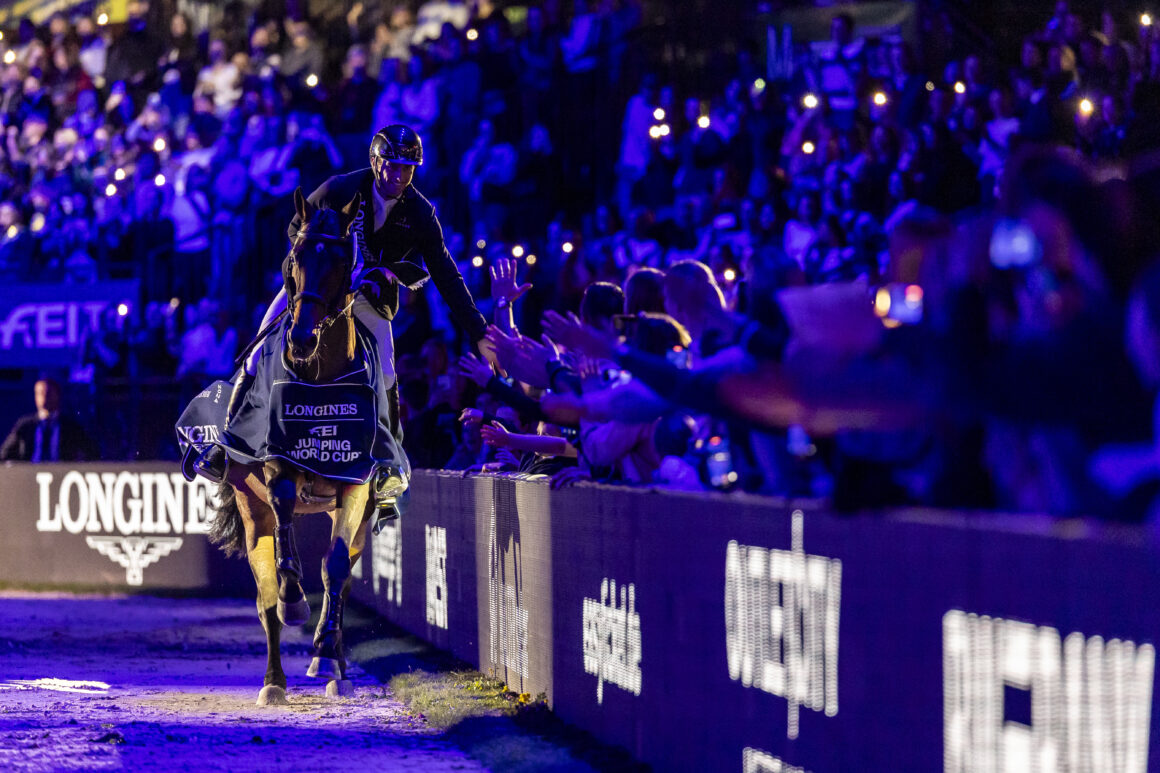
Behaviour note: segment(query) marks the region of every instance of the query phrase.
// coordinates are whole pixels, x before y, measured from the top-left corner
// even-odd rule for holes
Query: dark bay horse
[[[276,458],[259,465],[231,464],[221,490],[221,504],[209,536],[227,552],[245,553],[256,581],[258,614],[266,633],[268,649],[267,669],[257,705],[286,705],[286,680],[280,657],[281,626],[304,625],[311,615],[301,584],[302,566],[294,544],[292,521],[295,514],[327,512],[332,520],[330,546],[321,566],[325,597],[314,639],[314,656],[307,675],[328,678],[327,695],[348,695],[352,688],[345,676],[346,666],[342,638],[342,611],[349,590],[351,567],[361,553],[366,540],[366,525],[372,511],[368,485],[312,477],[288,461]],[[341,211],[314,208],[297,189],[293,198],[302,227],[292,248],[292,272],[288,278],[287,301],[292,324],[282,346],[286,364],[297,378],[308,384],[326,384],[351,371],[356,354],[351,285],[352,253],[349,230],[360,200]]]

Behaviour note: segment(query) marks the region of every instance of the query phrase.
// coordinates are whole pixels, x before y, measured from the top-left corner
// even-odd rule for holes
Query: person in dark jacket
[[[53,380],[44,376],[35,382],[33,393],[37,412],[20,417],[0,448],[0,461],[18,461],[41,462],[91,460],[98,457],[96,446],[77,421],[60,411],[60,386]]]

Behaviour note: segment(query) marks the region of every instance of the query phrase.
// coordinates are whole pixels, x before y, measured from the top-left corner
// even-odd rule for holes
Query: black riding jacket
[[[446,247],[434,206],[413,186],[408,186],[379,229],[374,231],[372,199],[373,173],[369,168],[329,178],[308,196],[308,201],[316,207],[341,210],[361,192],[366,214],[363,225],[369,254],[363,256],[366,269],[389,265],[404,259],[425,266],[456,322],[474,343],[485,337],[487,322],[477,307],[456,264]],[[399,307],[398,285],[383,278],[382,271],[371,274],[378,289],[377,298],[373,292],[364,293],[373,306],[387,319],[393,318]],[[288,236],[293,242],[301,225],[300,219],[296,214],[288,228]],[[283,274],[288,271],[288,263],[283,263]]]

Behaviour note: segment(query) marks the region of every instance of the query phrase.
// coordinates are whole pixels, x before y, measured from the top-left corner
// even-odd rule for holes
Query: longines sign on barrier
[[[553,493],[543,481],[420,473],[413,480],[411,507],[400,523],[373,538],[354,592],[390,619],[506,680],[512,690],[546,695],[557,715],[661,770],[821,773],[825,771],[1160,771],[1154,695],[1156,641],[1160,640],[1160,554],[1143,533],[1065,530],[1048,520],[920,511],[838,518],[809,504],[585,485]]]
[[[205,537],[216,493],[207,481],[186,482],[173,464],[12,464],[0,466],[0,490],[5,494],[4,539],[0,541],[0,582],[147,588],[184,588],[211,589],[216,581],[237,575]]]

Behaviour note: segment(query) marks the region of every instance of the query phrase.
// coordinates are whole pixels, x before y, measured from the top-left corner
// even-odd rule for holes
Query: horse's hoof
[[[325,691],[327,697],[332,698],[353,696],[354,688],[352,681],[348,679],[333,679],[327,683]]]
[[[315,656],[312,661],[307,672],[307,677],[328,677],[332,679],[342,679],[344,675],[338,660],[331,658],[324,658]]]
[[[277,601],[277,612],[279,620],[286,626],[300,626],[306,624],[310,617],[310,609],[307,599],[303,598],[296,602],[288,604],[281,600]]]
[[[256,706],[282,706],[289,705],[285,690],[281,687],[277,685],[266,685],[261,690],[256,702]]]

